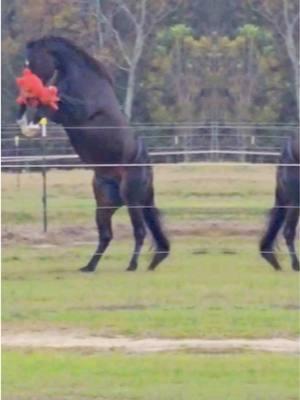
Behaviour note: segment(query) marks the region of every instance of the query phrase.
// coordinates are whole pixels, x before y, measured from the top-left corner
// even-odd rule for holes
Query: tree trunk
[[[126,90],[126,94],[124,106],[124,112],[130,122],[132,114],[132,109],[134,97],[135,88],[136,72],[136,63],[134,62],[129,68],[127,86]]]
[[[96,4],[95,2],[97,25],[97,32],[98,44],[99,50],[102,48],[104,43],[102,30],[101,21],[101,12],[100,1],[102,0],[95,0]]]
[[[294,82],[295,94],[297,106],[298,120],[300,119],[299,92],[299,67],[300,69],[299,62],[299,57],[297,53],[297,47],[299,47],[299,43],[297,46],[294,36],[294,30],[298,19],[299,24],[299,15],[291,16],[289,12],[289,4],[288,0],[283,0],[283,13],[285,25],[285,32],[283,35],[288,56],[290,60],[293,72],[294,78]],[[295,36],[299,37],[299,33]]]
[[[298,120],[300,120],[300,101],[299,97],[300,93],[300,84],[299,80],[300,66],[297,55],[297,51],[296,48],[295,43],[291,29],[290,30],[288,26],[287,33],[285,38],[285,42],[288,56],[290,60],[293,72],[294,78],[294,87],[296,100],[297,104]]]

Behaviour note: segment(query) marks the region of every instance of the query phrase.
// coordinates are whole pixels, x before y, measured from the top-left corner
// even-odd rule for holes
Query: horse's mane
[[[45,36],[43,38],[29,42],[26,46],[29,48],[35,45],[39,45],[47,47],[52,50],[55,49],[63,52],[64,50],[66,52],[70,51],[74,53],[82,59],[83,59],[88,66],[99,76],[107,80],[113,87],[113,79],[106,66],[91,56],[84,50],[76,45],[70,40],[62,37],[54,36]]]

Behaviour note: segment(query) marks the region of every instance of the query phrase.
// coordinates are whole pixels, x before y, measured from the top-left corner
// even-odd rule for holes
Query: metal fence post
[[[219,161],[219,157],[218,153],[219,147],[219,129],[218,122],[212,122],[210,123],[211,137],[210,149],[211,151],[211,160],[214,161]]]
[[[18,161],[19,153],[19,145],[20,139],[19,135],[17,135],[14,137],[15,149],[15,154]],[[17,185],[17,190],[20,190],[20,180],[21,168],[18,168],[17,171],[16,183]]]
[[[47,135],[47,122],[48,122],[46,118],[42,118],[40,122],[41,127],[42,131],[42,138],[41,142],[42,146],[42,158],[43,156],[42,163],[43,163],[42,168],[42,194],[43,214],[43,233],[47,233],[48,224],[47,203],[47,173],[45,153],[45,142]]]
[[[176,134],[174,137],[174,146],[176,151],[178,150],[179,144],[179,136]],[[178,157],[175,153],[174,158],[176,164],[178,161]],[[180,161],[180,158],[179,159]]]

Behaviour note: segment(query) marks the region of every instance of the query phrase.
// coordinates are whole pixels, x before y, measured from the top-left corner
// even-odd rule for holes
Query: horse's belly
[[[102,176],[96,176],[95,179],[95,187],[97,192],[101,194],[102,199],[103,199],[105,204],[110,204],[116,206],[121,206],[123,203],[120,193],[120,185],[119,181],[115,178],[114,177]]]
[[[91,164],[118,164],[123,162],[124,156],[124,145],[121,138],[115,137],[110,138],[102,136],[101,131],[94,132],[90,133],[82,133],[78,131],[77,134],[69,135],[70,141],[75,151],[83,162]]]

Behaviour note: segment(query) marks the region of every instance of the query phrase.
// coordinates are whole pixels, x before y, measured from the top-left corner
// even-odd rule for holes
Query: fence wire
[[[129,168],[152,167],[159,168],[163,167],[180,168],[206,167],[210,166],[219,168],[234,167],[238,168],[249,167],[261,168],[266,167],[300,167],[299,164],[278,163],[279,152],[282,143],[289,133],[299,131],[299,126],[292,124],[268,124],[250,125],[246,123],[233,123],[222,124],[216,123],[208,124],[196,123],[135,124],[124,129],[134,129],[144,139],[150,151],[151,158],[159,157],[162,162],[136,163],[98,164],[91,163],[81,164],[69,162],[69,160],[79,160],[78,156],[74,154],[69,144],[67,137],[57,136],[61,129],[48,125],[47,130],[49,135],[45,138],[19,138],[20,129],[14,124],[1,126],[4,134],[1,141],[2,145],[2,169],[17,172],[33,169],[41,169],[44,173],[52,168],[81,168]],[[170,206],[158,208],[164,210],[175,210],[198,211],[201,215],[208,210],[218,211],[227,214],[247,211],[252,214],[258,211],[269,211],[263,207],[207,206]],[[221,160],[217,161],[175,161],[169,162],[169,157],[179,157],[184,158],[198,155],[215,156],[255,157],[269,160],[264,162],[235,161],[231,162]],[[224,254],[254,253],[240,248],[221,248],[215,252]],[[37,148],[32,143],[42,146],[49,146],[50,154],[43,154],[25,155],[21,152],[37,152]],[[123,129],[119,127],[68,127],[74,129],[87,129],[91,131],[97,130],[97,134],[101,134],[103,129]],[[202,249],[190,248],[197,252],[208,252],[217,249],[204,245]],[[233,147],[232,143],[236,141],[236,147],[240,146],[238,140],[242,137],[247,145],[244,149]],[[290,205],[282,206],[276,206],[272,208],[291,209],[299,209],[299,206]],[[153,208],[153,206],[126,205],[127,208]],[[198,130],[202,132],[198,134],[180,132],[184,130],[193,131]],[[113,209],[117,207],[105,206],[99,206],[95,209]],[[284,251],[276,251],[276,254],[289,254]],[[11,135],[19,136],[18,145],[16,145],[16,138]],[[215,129],[218,129],[216,145]],[[184,139],[191,142],[184,144]],[[202,147],[198,141],[203,141]],[[64,154],[58,154],[60,149]],[[275,141],[271,146],[270,140]],[[167,130],[171,134],[164,134]],[[241,129],[244,133],[241,137]],[[150,132],[146,136],[144,132]],[[152,134],[157,131],[160,134]],[[155,143],[152,147],[149,143]],[[275,162],[269,162],[271,158]],[[73,207],[67,207],[67,211]]]

